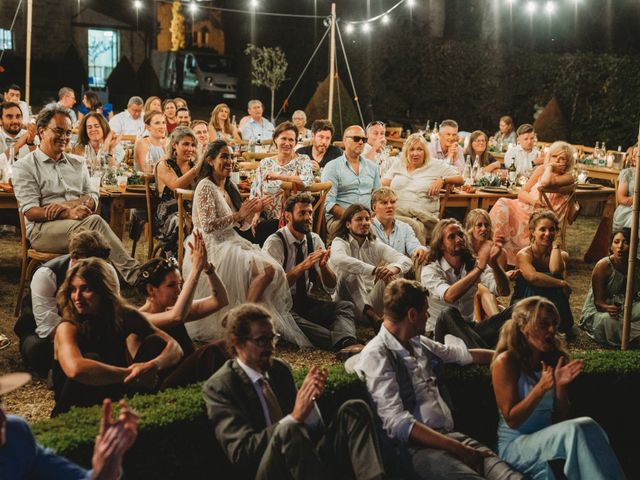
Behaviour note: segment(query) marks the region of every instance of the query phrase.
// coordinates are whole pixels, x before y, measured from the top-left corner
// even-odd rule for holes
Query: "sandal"
[[[1,350],[7,347],[11,344],[11,342],[8,337],[4,334],[1,334],[0,332],[0,350]]]

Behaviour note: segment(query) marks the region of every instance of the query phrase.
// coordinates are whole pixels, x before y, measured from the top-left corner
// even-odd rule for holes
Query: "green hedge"
[[[215,441],[205,413],[199,384],[187,388],[167,390],[154,395],[141,395],[131,398],[130,403],[141,416],[139,439],[126,458],[125,468],[128,478],[227,478],[227,463]],[[640,394],[636,388],[640,381],[640,352],[601,351],[575,352],[575,357],[586,359],[584,373],[571,385],[572,416],[588,415],[597,420],[609,434],[611,441],[629,476],[640,469],[640,461],[636,453],[636,439],[640,424],[638,410]],[[494,445],[497,420],[497,410],[491,386],[488,367],[474,366],[468,367],[446,366],[444,378],[453,399],[456,428],[490,445]],[[33,427],[39,442],[83,465],[89,465],[100,413],[99,406],[74,410],[57,418],[36,423]],[[326,418],[331,416],[342,402],[349,398],[366,398],[365,386],[353,375],[347,374],[341,366],[331,366],[325,393],[320,400],[320,407]],[[304,377],[306,370],[299,370],[293,373],[299,384]]]

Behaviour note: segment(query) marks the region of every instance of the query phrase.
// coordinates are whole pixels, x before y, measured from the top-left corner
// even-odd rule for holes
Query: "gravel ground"
[[[17,339],[13,333],[14,318],[13,313],[18,288],[19,272],[20,236],[6,233],[0,235],[0,313],[0,332],[7,334],[12,341],[12,345],[0,352],[0,373],[5,373],[25,370],[17,345]],[[568,249],[571,257],[569,268],[569,280],[573,289],[571,304],[574,317],[578,322],[583,302],[589,288],[592,265],[585,264],[582,259],[597,227],[599,218],[589,217],[579,217],[567,234]],[[5,397],[8,412],[24,416],[30,423],[48,417],[53,406],[53,394],[46,386],[46,382],[34,375],[34,380],[26,386]],[[333,353],[317,350],[297,350],[289,345],[279,348],[277,354],[288,361],[294,368],[318,364],[335,363]],[[577,339],[570,344],[570,349],[597,349],[602,348],[577,329]],[[124,289],[123,293],[135,304],[141,304],[132,289]],[[370,329],[358,327],[358,333],[363,341],[371,337]],[[144,241],[139,244],[137,252],[140,260],[144,260],[143,254],[146,250]],[[125,239],[125,246],[130,249],[130,242]],[[502,299],[503,303],[508,304],[507,299]]]

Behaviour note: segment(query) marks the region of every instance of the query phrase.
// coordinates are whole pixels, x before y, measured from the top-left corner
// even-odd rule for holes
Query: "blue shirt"
[[[384,228],[380,221],[374,217],[372,221],[372,229],[377,239],[390,246],[400,253],[411,257],[417,249],[426,249],[419,242],[411,226],[405,222],[395,219],[391,233],[388,237],[386,234]]]
[[[241,130],[243,140],[254,141],[257,141],[259,137],[261,141],[266,140],[271,140],[273,135],[274,127],[271,122],[264,118],[262,118],[262,124],[259,123],[252,119],[251,119],[245,123]]]
[[[344,208],[356,203],[362,204],[369,209],[371,208],[371,198],[372,192],[381,186],[380,178],[377,165],[371,161],[363,157],[359,157],[359,172],[357,175],[348,163],[345,154],[328,163],[323,169],[321,179],[322,182],[331,181],[333,184],[326,198],[325,208],[328,218],[332,218],[330,212],[334,205],[338,205]]]
[[[44,480],[70,480],[91,479],[91,473],[66,459],[37,444],[30,428],[26,421],[20,417],[11,415],[7,417],[6,434],[6,444],[0,448],[0,477],[4,480],[21,480],[25,479]]]

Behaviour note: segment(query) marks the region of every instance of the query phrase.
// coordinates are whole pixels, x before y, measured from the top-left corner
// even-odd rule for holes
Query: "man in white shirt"
[[[144,102],[140,96],[134,96],[129,99],[126,110],[117,114],[110,120],[109,125],[112,131],[120,135],[131,135],[140,136],[145,130],[144,120],[142,114]]]
[[[69,87],[62,87],[58,93],[58,100],[57,104],[69,110],[69,114],[71,119],[72,125],[76,125],[77,121],[77,115],[74,109],[74,105],[76,104],[76,98],[75,93],[73,89]]]
[[[25,127],[29,124],[31,119],[30,116],[29,106],[25,102],[21,100],[21,87],[15,84],[10,84],[4,89],[3,96],[4,102],[12,102],[18,104],[20,109],[22,113],[22,120]]]
[[[10,147],[13,146],[14,161],[26,155],[35,149],[36,128],[35,124],[29,124],[26,129],[23,126],[23,121],[22,112],[18,104],[14,102],[5,102],[0,105],[0,115],[2,128],[0,130],[0,165],[7,161],[10,157]]]
[[[535,131],[533,126],[529,124],[523,124],[517,130],[517,145],[509,147],[504,157],[504,167],[508,168],[515,163],[516,171],[520,174],[528,174],[536,166],[542,164],[544,160],[544,152],[535,148],[536,136]]]
[[[98,232],[87,230],[79,230],[71,235],[69,242],[69,254],[62,255],[46,263],[38,268],[34,274],[30,286],[30,294],[23,299],[21,311],[14,329],[20,340],[20,351],[26,364],[37,371],[39,375],[46,378],[53,359],[53,338],[57,327],[61,320],[56,299],[57,292],[64,280],[67,271],[74,263],[83,258],[97,257],[107,260],[111,249],[102,235]],[[118,287],[119,285],[117,274],[113,266],[108,264]]]
[[[370,408],[362,400],[349,400],[340,407],[334,421],[325,430],[316,401],[323,393],[328,371],[312,365],[299,390],[297,390],[289,367],[285,362],[272,357],[276,336],[271,315],[265,308],[255,304],[244,304],[230,310],[225,317],[225,340],[235,358],[226,362],[204,385],[202,390],[208,415],[217,441],[232,465],[234,478],[321,480],[333,478],[380,479],[385,475]]]
[[[455,431],[450,406],[443,395],[443,390],[433,366],[444,363],[455,363],[466,365],[471,363],[486,364],[491,362],[493,351],[479,349],[469,350],[456,338],[446,338],[452,343],[445,345],[423,336],[428,310],[428,291],[417,282],[400,279],[388,284],[384,296],[384,322],[376,336],[353,361],[355,371],[364,380],[385,432],[403,454],[404,461],[395,463],[398,472],[390,472],[402,478],[415,478],[432,480],[484,478],[493,479],[524,479],[522,475],[514,471],[485,446],[464,434]]]
[[[319,236],[312,231],[313,199],[307,192],[288,197],[284,207],[286,225],[267,238],[262,249],[274,258],[285,270],[293,300],[292,316],[313,345],[325,349],[335,349],[338,360],[343,360],[363,349],[356,339],[354,308],[352,302],[322,300],[310,295],[314,285],[320,287],[325,293],[332,294],[336,287],[336,276],[328,264],[330,253]]]
[[[339,223],[336,235],[331,246],[330,266],[337,274],[337,287],[333,300],[348,300],[355,304],[357,317],[368,320],[376,332],[382,321],[382,298],[385,286],[396,278],[407,273],[412,267],[411,260],[391,247],[376,239],[371,232],[371,219],[369,209],[357,203],[346,208]]]
[[[386,130],[386,126],[384,122],[378,121],[373,121],[367,125],[365,130],[367,138],[367,143],[364,145],[363,156],[369,160],[373,161],[378,167],[381,178],[386,172],[390,166],[391,158],[387,149]]]
[[[429,144],[429,153],[431,158],[443,161],[455,167],[461,176],[464,170],[465,165],[464,150],[458,143],[459,138],[458,135],[459,128],[456,121],[448,119],[441,122],[438,134],[436,141]]]
[[[505,296],[510,294],[509,280],[497,260],[502,252],[502,243],[500,239],[488,240],[481,246],[476,259],[470,249],[465,231],[456,219],[441,219],[434,229],[429,258],[429,264],[422,269],[421,282],[430,292],[429,317],[425,332],[441,343],[447,334],[452,334],[462,339],[469,348],[494,348],[497,342],[500,328],[510,318],[511,308],[478,323],[474,322],[474,299],[480,282],[493,294]]]
[[[244,123],[241,128],[241,134],[243,139],[252,142],[271,140],[273,134],[274,128],[273,124],[263,117],[263,105],[261,101],[256,99],[248,101],[248,113],[251,118]]]

